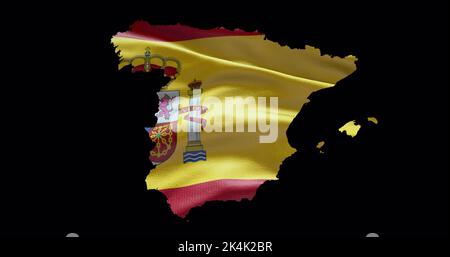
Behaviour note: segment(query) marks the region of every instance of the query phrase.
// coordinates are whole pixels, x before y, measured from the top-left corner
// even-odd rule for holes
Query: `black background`
[[[147,236],[172,239],[199,238],[257,238],[340,237],[361,238],[369,232],[376,232],[385,238],[448,237],[448,7],[446,1],[419,3],[347,3],[261,2],[256,3],[208,2],[200,4],[174,2],[103,4],[96,6],[49,6],[28,4],[3,22],[5,79],[2,86],[3,134],[4,159],[2,163],[3,183],[1,234],[5,236],[40,236],[63,237],[70,232],[77,232],[81,237],[118,236]],[[147,74],[132,74],[126,69],[117,72],[118,60],[110,43],[110,37],[140,19],[156,24],[183,24],[201,28],[222,27],[264,32],[268,39],[295,48],[303,48],[305,44],[320,48],[323,54],[342,56],[352,54],[358,57],[358,70],[332,88],[315,92],[291,125],[287,134],[290,144],[299,151],[285,160],[279,171],[279,181],[263,184],[253,201],[210,203],[189,213],[187,222],[171,214],[163,195],[156,191],[145,191],[142,161],[142,127],[157,120],[148,120],[157,107],[156,91],[168,81],[157,71]],[[360,134],[353,139],[337,132],[337,128],[348,120],[356,120],[363,124]],[[325,140],[327,148],[323,156],[313,150],[319,140]],[[369,116],[377,117],[379,124],[375,127],[364,121]]]

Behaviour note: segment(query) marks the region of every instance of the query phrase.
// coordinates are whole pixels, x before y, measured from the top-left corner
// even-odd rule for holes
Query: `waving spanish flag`
[[[148,128],[149,136],[156,144],[149,157],[157,166],[146,179],[148,189],[158,189],[165,194],[174,213],[183,217],[191,208],[212,200],[238,200],[253,197],[258,186],[265,181],[275,179],[280,163],[295,151],[287,143],[286,130],[311,93],[322,88],[330,87],[355,70],[355,57],[349,56],[343,58],[321,55],[320,50],[309,46],[304,49],[293,49],[265,39],[263,33],[219,28],[204,30],[181,25],[166,25],[156,26],[143,22],[136,22],[131,26],[130,31],[119,33],[112,38],[126,64],[131,63],[135,70],[147,71],[157,68],[163,68],[166,75],[173,77],[172,81],[159,92],[160,103],[156,127]]]

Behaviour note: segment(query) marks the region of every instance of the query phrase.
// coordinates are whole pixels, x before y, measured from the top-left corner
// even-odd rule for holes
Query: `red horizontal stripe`
[[[172,189],[159,190],[165,194],[173,212],[181,217],[185,217],[191,208],[203,205],[205,202],[215,200],[240,200],[244,198],[251,199],[255,195],[257,188],[266,180],[225,179],[219,180],[201,183],[189,186]]]
[[[204,38],[224,36],[234,36],[257,35],[263,34],[258,32],[247,32],[239,29],[231,30],[226,29],[222,27],[218,28],[208,29],[200,29],[178,24],[176,25],[151,25],[147,22],[143,21],[137,21],[131,26],[129,31],[125,32],[119,32],[116,36],[123,37],[127,37],[147,40],[160,41],[165,41],[169,42],[187,40]]]

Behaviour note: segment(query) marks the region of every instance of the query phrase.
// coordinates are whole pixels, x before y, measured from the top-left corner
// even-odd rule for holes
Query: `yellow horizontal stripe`
[[[278,97],[278,121],[278,139],[275,143],[267,144],[259,143],[260,132],[228,133],[223,132],[201,133],[201,140],[206,151],[207,161],[183,164],[183,153],[187,140],[186,132],[179,133],[175,152],[169,159],[152,170],[146,181],[149,189],[165,189],[186,186],[213,180],[226,179],[275,179],[280,163],[295,150],[288,145],[285,133],[290,123],[312,92],[322,88],[329,87],[355,70],[354,57],[339,58],[321,55],[319,50],[312,47],[304,49],[291,49],[265,39],[263,35],[250,36],[217,37],[171,42],[154,41],[128,38],[115,37],[111,40],[119,49],[123,58],[130,58],[144,53],[146,47],[150,47],[152,53],[178,59],[182,64],[181,74],[169,84],[167,90],[180,90],[182,98],[180,102],[182,108],[188,106],[187,85],[194,79],[202,80],[202,97],[215,96],[222,100],[228,96],[255,97]],[[209,121],[220,115],[223,121],[228,113],[222,113],[219,108],[208,107],[208,111],[201,116]],[[187,126],[181,115],[177,126]],[[143,64],[143,61],[136,61],[135,65]],[[256,120],[246,118],[246,123]]]

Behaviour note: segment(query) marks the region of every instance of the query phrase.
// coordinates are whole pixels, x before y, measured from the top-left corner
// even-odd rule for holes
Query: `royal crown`
[[[140,71],[149,72],[153,69],[162,69],[165,71],[164,74],[166,76],[170,76],[173,80],[181,71],[181,63],[178,59],[171,57],[164,57],[158,54],[151,53],[150,48],[146,47],[144,55],[140,55],[127,59],[125,59],[121,62],[126,62],[129,64],[133,64],[134,61],[140,59],[144,60],[144,64],[134,67],[132,71]],[[159,59],[162,63],[161,65],[151,64],[152,59]],[[170,66],[169,63],[174,63],[177,67]]]
[[[202,82],[199,80],[194,79],[193,81],[188,84],[188,86],[191,90],[195,89],[199,89],[201,86]]]

